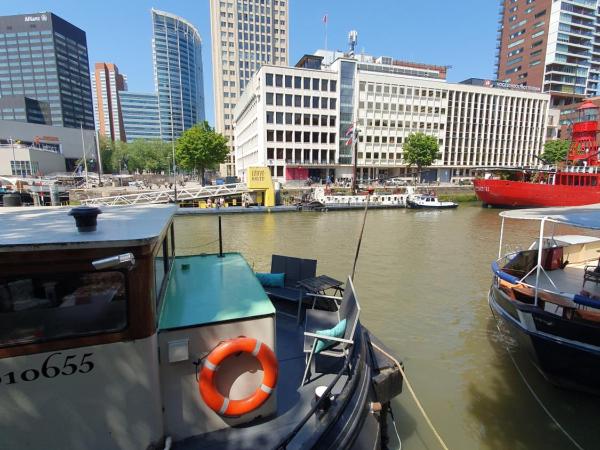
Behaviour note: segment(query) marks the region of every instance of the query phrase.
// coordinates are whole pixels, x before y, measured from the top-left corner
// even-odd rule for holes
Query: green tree
[[[407,138],[403,146],[404,159],[407,161],[409,166],[415,164],[420,175],[422,167],[430,166],[439,156],[439,146],[438,141],[435,137],[427,135],[418,131],[417,133],[411,133]]]
[[[129,171],[149,172],[154,173],[168,170],[170,166],[171,156],[171,144],[160,140],[155,140],[137,139],[126,145],[126,150],[127,166]]]
[[[545,142],[544,147],[544,151],[539,158],[550,164],[554,164],[562,161],[566,161],[567,156],[570,145],[570,142],[567,140],[550,140]]]
[[[220,134],[215,132],[208,122],[204,121],[183,132],[176,144],[176,151],[177,165],[189,171],[197,170],[202,183],[204,183],[204,170],[213,168],[218,164],[224,162],[229,152],[227,145],[227,138]]]
[[[114,160],[113,155],[115,151],[115,143],[110,139],[105,136],[101,135],[99,137],[99,147],[100,157],[102,161],[102,169],[103,173],[114,173]]]

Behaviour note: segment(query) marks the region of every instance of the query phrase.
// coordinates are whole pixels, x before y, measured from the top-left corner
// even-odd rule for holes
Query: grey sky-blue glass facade
[[[184,19],[172,14],[152,9],[153,31],[153,56],[155,85],[158,96],[158,101],[160,128],[160,132],[162,140],[171,140],[180,136],[182,132],[205,119],[204,104],[202,57],[201,52],[201,38],[196,28]]]
[[[119,97],[123,121],[127,143],[137,139],[161,139],[158,103],[158,98],[156,94],[137,93],[126,91],[119,91]]]
[[[76,128],[94,129],[93,109],[86,36],[85,32],[52,13],[40,13],[0,17],[0,96],[20,95],[49,103],[52,120],[52,125]]]

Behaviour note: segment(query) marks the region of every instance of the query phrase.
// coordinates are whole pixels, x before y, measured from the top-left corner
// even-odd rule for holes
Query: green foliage
[[[172,144],[159,140],[153,140],[137,139],[126,145],[127,166],[129,171],[149,172],[156,173],[164,171],[167,172],[171,166],[172,154]]]
[[[569,140],[550,140],[545,142],[544,147],[544,151],[539,157],[548,163],[553,164],[566,160],[570,144]]]
[[[203,183],[204,180],[204,170],[213,168],[218,164],[224,162],[229,152],[227,145],[227,139],[222,135],[214,131],[206,121],[204,121],[183,132],[176,144],[176,153],[177,165],[189,171],[197,170]]]
[[[408,162],[408,165],[416,165],[419,171],[424,167],[430,166],[438,157],[439,149],[438,141],[435,137],[427,135],[418,131],[417,133],[411,133],[407,138],[403,146],[404,159]]]

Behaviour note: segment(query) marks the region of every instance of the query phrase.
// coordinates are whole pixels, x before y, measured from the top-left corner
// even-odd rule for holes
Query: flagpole
[[[325,50],[329,49],[328,48],[328,14],[326,13],[324,17],[325,27]]]

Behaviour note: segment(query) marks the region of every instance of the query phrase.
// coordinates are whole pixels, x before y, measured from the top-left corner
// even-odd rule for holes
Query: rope
[[[551,413],[539,397],[535,392],[530,384],[525,377],[523,373],[517,364],[508,347],[509,346],[504,346],[513,364],[524,383],[533,397],[547,415],[557,427],[578,450],[585,450],[562,426],[558,421]],[[490,304],[490,309],[494,318],[495,324],[500,334],[505,335],[500,328],[499,324],[493,309]]]
[[[367,194],[365,206],[363,219],[362,226],[358,241],[357,246],[355,257],[353,265],[352,274],[351,278],[354,283],[355,268],[356,270],[357,261],[359,256],[362,239],[366,222],[367,215],[369,202],[370,193],[368,194]]]
[[[449,450],[448,447],[443,440],[433,425],[433,424],[422,406],[415,393],[401,365],[394,356],[391,355],[381,348],[374,343],[370,342],[373,346],[387,357],[393,361],[398,368],[405,381],[408,388],[418,408],[425,419],[431,430],[432,430],[440,445],[444,450]],[[395,427],[395,420],[394,425]]]

